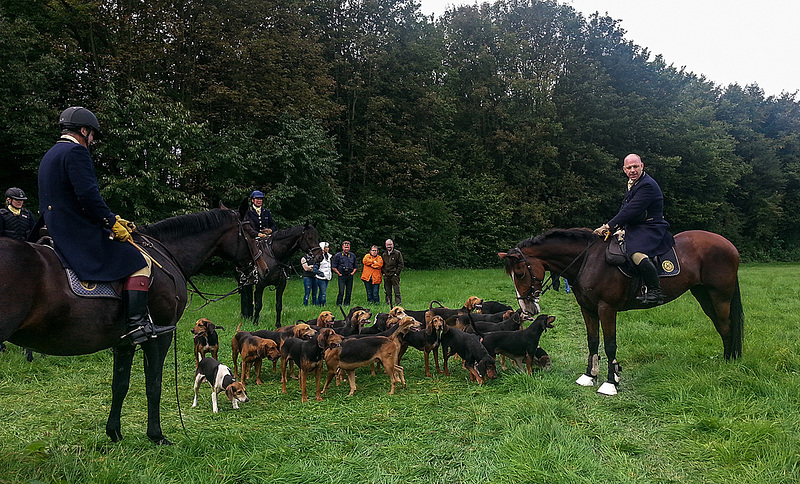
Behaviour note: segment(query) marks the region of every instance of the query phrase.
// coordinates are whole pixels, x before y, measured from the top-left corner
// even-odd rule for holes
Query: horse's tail
[[[737,275],[735,290],[730,303],[730,331],[732,347],[731,356],[733,358],[737,358],[741,356],[742,350],[744,315],[739,285],[738,277]]]

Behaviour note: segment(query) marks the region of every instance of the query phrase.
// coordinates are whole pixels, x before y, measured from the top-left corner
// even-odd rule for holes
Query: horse
[[[105,431],[114,443],[122,439],[120,418],[123,400],[128,392],[135,346],[119,342],[127,327],[121,297],[88,298],[75,295],[69,286],[65,270],[52,247],[0,237],[0,313],[0,341],[6,341],[50,355],[82,355],[113,348],[112,404]],[[151,317],[156,325],[175,325],[182,315],[187,303],[187,278],[196,273],[205,261],[215,254],[234,262],[240,267],[255,265],[257,273],[264,274],[266,263],[259,259],[255,240],[255,231],[242,221],[239,213],[224,208],[170,218],[141,228],[133,233],[133,240],[154,259],[148,305]],[[163,364],[172,339],[171,335],[149,340],[142,344],[148,413],[147,436],[154,444],[167,445],[172,443],[163,436],[160,421],[160,404]],[[111,283],[118,293],[124,280]]]
[[[549,288],[545,281],[545,271],[550,271],[552,282],[564,276],[568,281],[579,305],[585,322],[589,352],[586,372],[576,381],[579,385],[592,386],[599,372],[599,330],[602,326],[605,352],[608,362],[607,380],[597,392],[606,395],[616,395],[619,378],[619,366],[616,360],[616,312],[646,307],[633,298],[638,285],[614,266],[606,262],[605,253],[610,243],[588,229],[553,229],[534,238],[524,240],[507,252],[498,254],[505,262],[505,271],[512,279],[521,309],[526,313],[534,315],[540,311],[539,296]],[[741,357],[744,316],[738,282],[739,253],[732,243],[720,235],[700,230],[693,230],[675,234],[675,247],[680,269],[677,275],[660,278],[666,304],[689,289],[713,324],[722,339],[725,360]]]
[[[252,317],[254,326],[258,324],[263,303],[263,293],[266,286],[274,286],[276,293],[276,328],[281,326],[282,300],[288,278],[287,269],[291,267],[288,260],[297,250],[301,250],[310,255],[313,264],[319,262],[322,256],[322,250],[319,246],[319,238],[317,230],[311,224],[307,223],[275,231],[269,239],[257,241],[263,253],[261,257],[265,260],[268,268],[267,274],[259,279],[258,283],[254,285],[254,294],[250,292],[253,288],[244,287],[241,298],[241,312],[243,317],[248,318]]]

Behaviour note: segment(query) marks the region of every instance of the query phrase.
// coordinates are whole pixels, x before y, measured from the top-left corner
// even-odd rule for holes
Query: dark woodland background
[[[626,37],[617,20],[603,16],[584,17],[571,8],[551,1],[515,0],[455,8],[438,19],[424,16],[414,0],[199,0],[175,1],[0,0],[0,187],[21,186],[29,196],[28,206],[35,211],[37,163],[57,137],[57,114],[67,106],[82,105],[97,113],[105,135],[94,151],[102,191],[113,211],[140,224],[217,206],[220,201],[234,207],[254,189],[262,189],[280,228],[310,220],[337,250],[342,239],[352,239],[358,252],[391,236],[412,268],[480,267],[500,264],[496,252],[552,227],[598,226],[616,213],[626,185],[620,162],[627,153],[638,152],[664,191],[672,232],[698,228],[721,233],[735,243],[746,260],[800,260],[800,221],[794,211],[800,197],[800,108],[795,93],[767,97],[757,85],[717,86],[702,76],[676,67]]]

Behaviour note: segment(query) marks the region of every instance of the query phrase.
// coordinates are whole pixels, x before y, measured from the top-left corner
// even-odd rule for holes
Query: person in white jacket
[[[316,276],[312,290],[312,304],[322,306],[326,306],[327,286],[332,277],[331,262],[331,256],[329,253],[329,246],[328,242],[320,242],[319,245],[323,252],[323,257],[319,264],[319,272],[316,273]]]

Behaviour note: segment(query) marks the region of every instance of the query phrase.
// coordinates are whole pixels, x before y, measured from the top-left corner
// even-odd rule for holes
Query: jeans
[[[338,277],[338,284],[339,292],[337,296],[337,305],[340,306],[343,304],[346,306],[350,305],[352,291],[353,281],[353,275],[343,275]]]
[[[314,277],[303,277],[304,291],[305,289],[303,300],[303,305],[307,306],[308,304],[309,297],[311,294],[313,283],[315,279]]]
[[[367,303],[380,303],[380,283],[375,284],[370,281],[363,281],[366,289],[367,299]]]
[[[312,289],[312,302],[314,305],[325,306],[326,304],[326,297],[327,289],[329,281],[324,279],[315,279]]]

